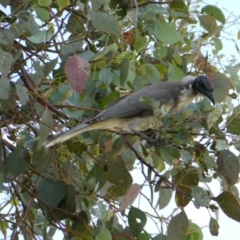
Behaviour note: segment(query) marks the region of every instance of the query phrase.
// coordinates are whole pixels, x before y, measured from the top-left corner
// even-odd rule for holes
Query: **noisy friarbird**
[[[167,82],[167,81],[155,83],[135,92],[120,98],[114,102],[107,108],[96,115],[85,120],[81,123],[69,130],[43,143],[44,147],[49,147],[61,142],[63,142],[71,138],[84,132],[98,129],[107,130],[112,130],[122,132],[130,132],[144,136],[141,132],[149,128],[154,117],[154,113],[152,107],[139,99],[143,96],[153,99],[159,103],[159,107],[165,104],[170,105],[171,108],[170,113],[177,113],[181,111],[186,107],[198,96],[204,96],[210,99],[214,106],[215,102],[213,92],[213,86],[207,77],[201,75],[197,77],[191,76],[184,77],[181,81],[175,82]]]

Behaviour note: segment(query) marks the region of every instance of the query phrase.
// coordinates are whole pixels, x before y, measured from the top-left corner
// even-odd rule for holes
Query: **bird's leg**
[[[161,140],[159,136],[158,135],[156,139],[156,135],[151,129],[151,133],[149,135],[149,130],[148,130],[144,132],[139,131],[135,130],[131,130],[133,133],[141,137],[147,141],[145,146],[147,147],[145,148],[152,148],[150,147],[155,146],[157,147],[161,145],[162,145],[162,144]]]

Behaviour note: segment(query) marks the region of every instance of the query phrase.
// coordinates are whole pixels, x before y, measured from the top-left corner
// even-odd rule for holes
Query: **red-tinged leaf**
[[[209,73],[208,71],[208,74],[207,74],[210,81],[213,83],[214,87],[214,94],[216,102],[221,102],[225,100],[225,99],[228,95],[230,89],[233,89],[232,83],[231,83],[230,79],[223,74],[218,72],[213,72]]]
[[[172,218],[169,224],[167,238],[167,240],[181,240],[185,239],[186,234],[188,229],[189,223],[189,221],[185,212],[186,211],[182,211],[182,212]]]
[[[193,168],[189,169],[184,169],[178,172],[178,174],[174,177],[173,182],[173,183],[177,188],[179,191],[176,192],[176,204],[183,207],[187,205],[190,202],[191,198],[192,188],[193,186],[197,186],[199,181],[199,175],[197,170]]]
[[[218,196],[214,199],[219,205],[223,212],[229,217],[233,219],[238,222],[240,222],[240,206],[238,201],[231,192],[225,191]]]
[[[239,163],[238,159],[235,155],[235,154],[228,150],[217,151],[217,160],[218,172],[221,178],[222,177],[223,177],[229,185],[233,185],[237,182],[239,173]]]
[[[215,219],[211,217],[209,224],[209,229],[212,236],[218,236],[219,225],[216,219]]]
[[[64,66],[64,71],[69,82],[73,88],[75,90],[79,93],[81,93],[84,89],[88,79],[90,72],[90,66],[89,62],[81,58],[76,55],[72,55],[67,61]]]
[[[133,203],[138,195],[142,188],[142,185],[136,184],[132,184],[128,189],[125,194],[121,203],[119,209],[116,210],[116,212],[120,212],[124,210]]]

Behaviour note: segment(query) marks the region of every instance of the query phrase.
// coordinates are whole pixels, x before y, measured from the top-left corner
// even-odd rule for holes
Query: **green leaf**
[[[42,146],[43,147],[38,148],[38,145],[37,142],[35,146],[34,144],[33,150],[32,163],[35,168],[39,171],[46,169],[49,166],[51,158],[50,153],[50,151],[46,148]]]
[[[167,50],[166,46],[165,46],[162,44],[158,43],[157,46],[153,52],[155,58],[160,59],[164,58],[167,54]]]
[[[237,39],[240,40],[240,31],[238,31],[237,35]]]
[[[43,43],[50,40],[54,35],[54,33],[48,30],[44,30],[46,31],[37,31],[39,32],[34,35],[27,37],[27,39],[33,43],[38,44]]]
[[[35,10],[39,18],[43,21],[49,21],[50,19],[50,15],[49,11],[43,8],[39,7],[38,7],[36,8],[35,9]]]
[[[136,52],[140,52],[146,48],[147,40],[147,38],[146,37],[138,36],[137,36],[134,43],[134,49]]]
[[[5,182],[10,182],[15,179],[16,179],[16,177],[27,170],[30,165],[31,159],[30,155],[28,151],[25,147],[21,146],[17,146],[15,150],[9,154],[5,162],[4,169],[5,178]]]
[[[53,124],[53,118],[50,111],[49,112],[48,108],[45,108],[45,109],[41,117],[40,129],[38,133],[38,137],[40,138],[40,143],[42,143],[46,140],[48,136],[50,131],[51,131]]]
[[[106,2],[105,0],[91,0],[92,6],[92,8],[96,11],[103,8],[105,6]]]
[[[229,78],[225,75],[219,72],[216,72],[212,74],[212,78],[214,85],[214,94],[216,102],[220,102],[224,101],[227,96],[228,96],[229,92],[230,89],[234,89],[233,88],[232,84]]]
[[[185,238],[183,239],[186,240],[203,240],[203,234],[201,229],[197,224],[190,222],[189,225],[187,233]]]
[[[150,240],[151,239],[151,235],[147,233],[140,233],[137,239],[138,240]]]
[[[90,11],[89,14],[91,21],[93,25],[97,30],[105,32],[116,35],[120,35],[120,30],[117,19],[112,15],[109,14],[105,12],[96,12]]]
[[[217,20],[223,24],[225,24],[225,17],[222,11],[217,7],[212,5],[208,5],[204,7],[203,7],[201,11],[201,13],[205,13],[212,16]]]
[[[67,189],[66,184],[62,181],[52,178],[47,178],[45,179],[41,178],[36,188],[38,198],[45,204],[41,204],[44,209],[47,209],[47,207],[57,207],[57,206],[60,202],[66,195],[67,193]]]
[[[23,86],[19,84],[17,84],[15,85],[16,89],[16,92],[19,98],[20,103],[23,105],[27,104],[27,103],[29,100],[29,96],[26,88]]]
[[[223,45],[221,41],[218,37],[212,37],[212,41],[214,42],[215,48],[215,49],[211,51],[215,54],[217,54],[221,49],[222,51]]]
[[[210,220],[209,225],[209,229],[212,236],[218,236],[219,230],[218,232],[219,228],[219,225],[217,220],[211,217]]]
[[[126,166],[124,162],[120,156],[114,156],[109,152],[105,152],[105,154],[104,154],[99,162],[100,169],[102,176],[103,177],[117,187],[123,189],[121,190],[127,189],[132,182],[132,178],[129,172],[126,168]]]
[[[232,134],[236,135],[240,135],[240,127],[239,129],[240,123],[240,106],[238,106],[234,108],[232,116],[229,117],[227,121],[227,131]]]
[[[182,70],[182,69],[179,68],[173,64],[169,64],[168,73],[168,80],[173,82],[177,82],[181,80],[184,76],[185,78],[185,74]]]
[[[169,224],[167,238],[167,240],[184,240],[185,237],[188,229],[189,223],[189,221],[186,214],[184,210],[183,211],[172,218]]]
[[[75,236],[78,236],[82,238],[85,237],[90,240],[94,240],[92,236],[91,238],[89,233],[91,233],[93,232],[93,228],[92,230],[91,227],[88,226],[89,221],[88,216],[84,211],[80,211],[80,212],[77,217],[73,222],[71,228],[72,231],[69,232],[69,239],[71,239]]]
[[[180,35],[178,31],[177,31],[175,26],[170,24],[166,22],[160,22],[155,25],[155,33],[157,38],[161,41],[166,44],[173,44],[179,41],[180,39]]]
[[[103,227],[100,227],[100,231],[96,236],[96,240],[112,240],[112,237],[110,232],[107,228]]]
[[[58,209],[54,209],[52,212],[52,214],[49,214],[49,217],[54,220],[55,219],[61,220],[72,217],[71,213],[73,213],[75,209],[76,205],[76,193],[75,189],[73,185],[68,184],[67,186],[66,184],[67,190],[67,192],[65,197],[64,198],[57,206]],[[54,216],[51,215],[53,214]]]
[[[159,209],[162,209],[166,207],[166,205],[167,207],[172,197],[173,190],[172,189],[164,188],[160,188],[159,193],[159,197],[158,201]]]
[[[132,206],[129,212],[128,217],[128,221],[132,234],[136,237],[140,236],[139,235],[142,231],[147,221],[147,219],[145,213],[139,209]]]
[[[240,222],[240,207],[239,203],[232,193],[228,192],[229,191],[224,191],[218,196],[213,200],[217,201],[220,207],[225,214],[229,217],[233,219],[238,222]]]
[[[158,82],[160,78],[160,74],[156,67],[152,64],[147,64],[149,63],[141,65],[138,69],[138,71],[141,71],[141,76],[142,78],[146,78],[148,83],[149,82],[152,83],[152,84]]]
[[[0,99],[4,100],[8,100],[9,99],[10,87],[10,80],[6,77],[2,76],[0,80]]]
[[[187,168],[178,172],[176,176],[174,177],[173,181],[175,185],[180,191],[177,191],[176,194],[176,202],[178,206],[182,206],[183,207],[187,205],[191,200],[192,187],[195,186],[197,186],[199,181],[199,175],[197,169],[193,168]]]
[[[161,233],[152,238],[152,240],[167,240],[167,236],[166,236]]]
[[[9,53],[4,51],[1,48],[0,50],[0,60],[1,58],[0,65],[0,71],[2,75],[1,78],[2,79],[3,77],[7,79],[7,77],[12,66],[13,61],[13,57],[12,54]]]
[[[70,1],[71,0],[56,0],[56,2],[58,6],[60,11],[64,9],[64,8],[69,6],[71,4]]]
[[[49,6],[52,2],[52,0],[38,0],[38,4],[41,6],[45,6],[45,7]]]
[[[161,146],[159,149],[162,157],[165,162],[170,165],[172,165],[174,160],[176,160],[180,158],[180,153],[176,148],[170,147]]]
[[[223,150],[217,152],[217,161],[218,173],[221,179],[221,177],[223,177],[229,185],[233,185],[237,182],[240,168],[238,159],[235,155],[234,153],[233,153],[229,150]]]
[[[193,186],[192,189],[192,195],[195,199],[196,201],[199,206],[208,206],[210,202],[210,198],[206,190],[205,190],[201,187],[197,186]]]
[[[209,15],[200,15],[202,16],[198,16],[200,23],[201,26],[210,33],[212,33],[214,30],[215,29],[217,28],[217,24],[214,17]]]
[[[129,71],[129,62],[128,58],[126,58],[121,62],[120,67],[120,84],[123,88],[124,87],[128,77]]]

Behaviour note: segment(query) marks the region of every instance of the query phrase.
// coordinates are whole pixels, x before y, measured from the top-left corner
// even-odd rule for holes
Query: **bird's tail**
[[[71,138],[80,134],[86,131],[88,131],[88,126],[90,126],[89,124],[82,122],[84,123],[82,123],[67,131],[43,143],[44,146],[46,147],[50,147],[58,143],[66,141]]]

